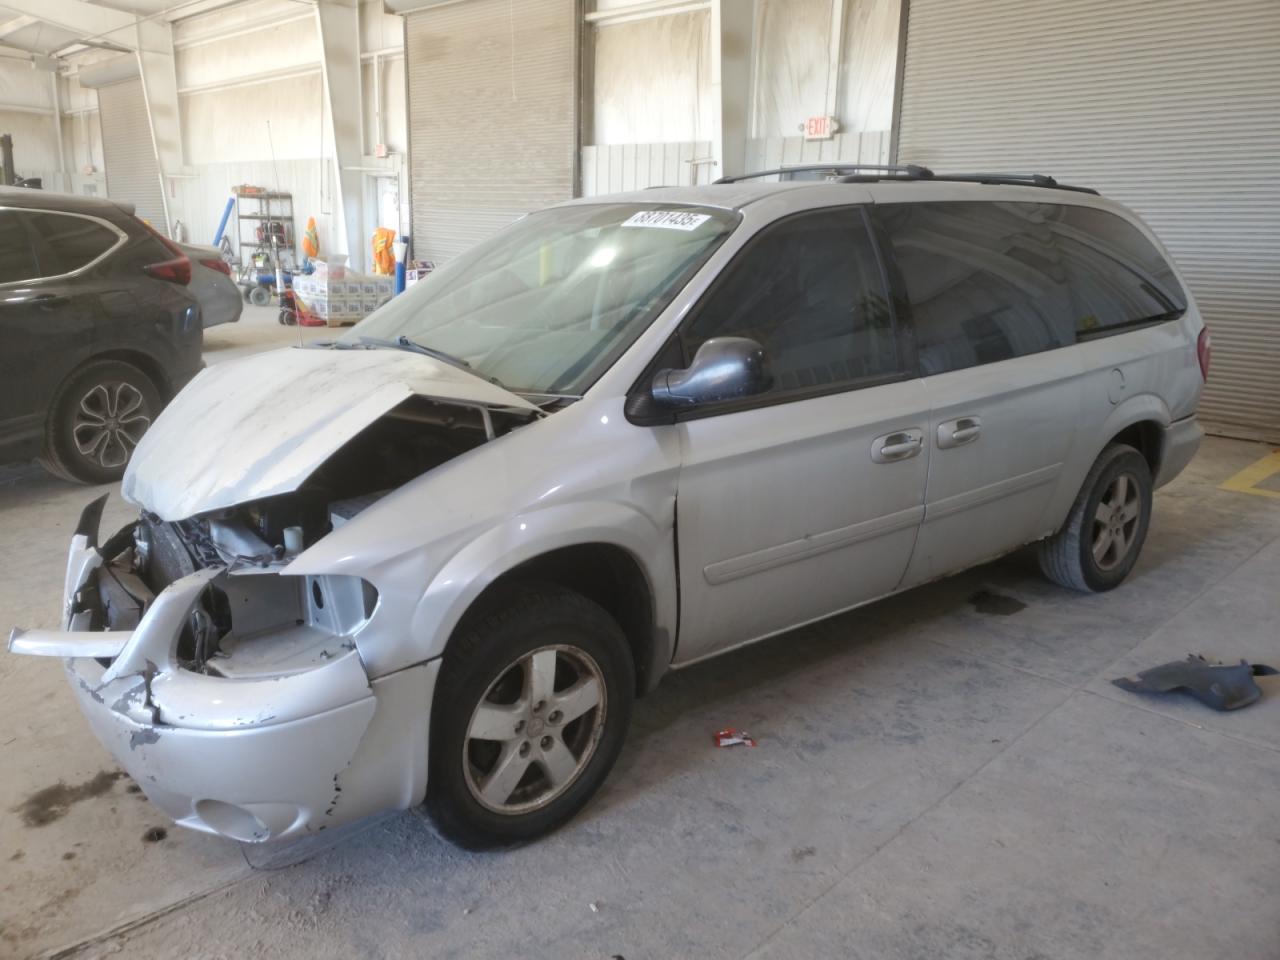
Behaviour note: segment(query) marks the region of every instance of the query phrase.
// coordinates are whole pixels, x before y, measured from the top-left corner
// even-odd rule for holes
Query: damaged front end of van
[[[427,723],[439,660],[414,641],[415,615],[431,571],[422,551],[363,550],[396,520],[385,502],[413,480],[541,418],[539,408],[513,393],[444,362],[393,350],[294,349],[267,353],[205,371],[179,396],[141,441],[123,484],[124,497],[140,508],[139,518],[106,537],[99,531],[106,495],[86,506],[70,543],[60,630],[13,630],[11,652],[62,658],[75,695],[96,736],[157,806],[180,825],[252,843],[323,830],[376,811],[411,806],[426,792]],[[360,522],[381,507],[384,515],[358,530]]]

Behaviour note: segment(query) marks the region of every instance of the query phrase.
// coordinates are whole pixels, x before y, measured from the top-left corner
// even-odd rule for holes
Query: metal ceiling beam
[[[0,9],[56,26],[81,37],[108,37],[127,44],[131,41],[111,36],[119,32],[130,31],[124,36],[130,36],[137,19],[133,14],[79,0],[1,0]]]

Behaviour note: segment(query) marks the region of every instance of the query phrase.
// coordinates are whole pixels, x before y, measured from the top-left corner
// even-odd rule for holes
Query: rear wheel
[[[69,377],[55,396],[46,426],[46,444],[39,461],[50,471],[66,479],[92,484],[112,482],[121,478],[134,449],[159,412],[162,405],[159,393],[152,381],[136,366],[117,360],[97,360],[89,363]]]
[[[1086,592],[1099,592],[1113,589],[1129,574],[1139,556],[1149,524],[1153,490],[1150,469],[1145,458],[1135,449],[1125,444],[1113,444],[1105,448],[1090,470],[1062,530],[1039,544],[1039,562],[1045,575],[1062,586]]]
[[[529,840],[555,829],[582,808],[605,780],[622,746],[634,697],[634,668],[626,641],[616,622],[598,605],[575,593],[548,583],[515,587],[451,644],[437,684],[433,714],[427,808],[442,833],[463,847],[480,848]]]

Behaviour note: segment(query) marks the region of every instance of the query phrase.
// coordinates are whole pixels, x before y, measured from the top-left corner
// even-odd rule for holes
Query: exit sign
[[[814,116],[808,118],[802,127],[805,140],[822,140],[831,139],[840,127],[833,116]]]

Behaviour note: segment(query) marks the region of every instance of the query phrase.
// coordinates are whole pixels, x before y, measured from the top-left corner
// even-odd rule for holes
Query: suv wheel
[[[525,841],[546,834],[572,817],[600,787],[619,754],[629,722],[634,693],[634,667],[627,642],[617,623],[598,604],[550,583],[515,586],[484,616],[451,641],[438,682],[432,722],[427,809],[441,832],[459,845],[474,849]]]
[[[1144,457],[1135,448],[1122,444],[1112,444],[1105,448],[1089,472],[1062,530],[1039,544],[1040,567],[1048,578],[1065,587],[1086,592],[1099,592],[1112,589],[1124,580],[1136,562],[1149,526],[1153,490],[1150,469]]]
[[[39,461],[50,471],[66,479],[92,484],[112,482],[121,478],[134,449],[159,412],[162,404],[159,393],[150,379],[136,367],[118,360],[92,361],[73,374],[60,388],[54,399],[46,427],[46,444]]]

